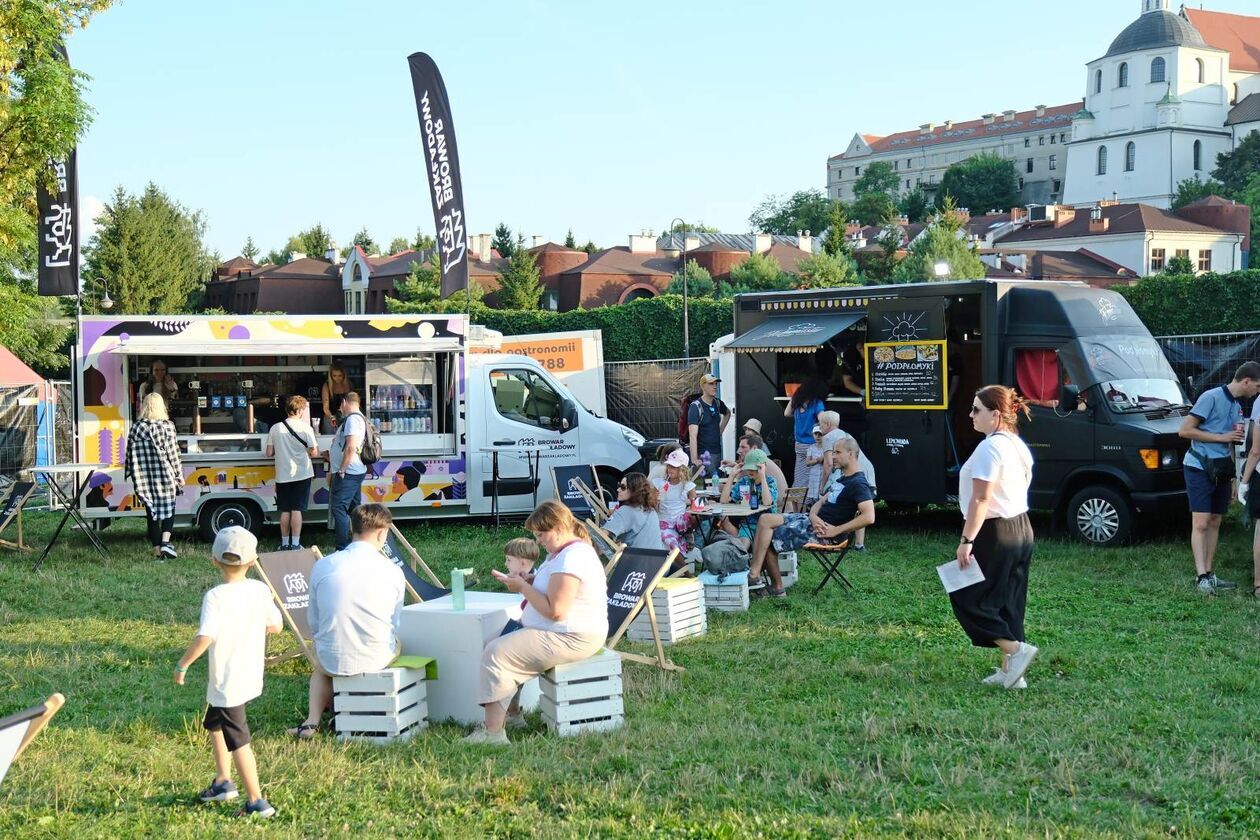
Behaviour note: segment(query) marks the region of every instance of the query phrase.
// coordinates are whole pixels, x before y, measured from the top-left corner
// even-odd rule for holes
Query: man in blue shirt
[[[688,406],[689,454],[693,465],[705,464],[704,454],[708,453],[707,473],[714,476],[721,461],[722,443],[722,434],[731,417],[729,408],[717,397],[718,383],[722,380],[707,372],[700,380],[701,396]]]
[[[1191,441],[1190,448],[1182,462],[1192,519],[1191,544],[1199,592],[1216,595],[1217,590],[1235,588],[1235,582],[1218,579],[1212,569],[1222,518],[1234,495],[1232,469],[1230,475],[1213,477],[1210,465],[1214,459],[1233,459],[1235,445],[1245,439],[1245,424],[1240,400],[1255,398],[1260,391],[1260,363],[1252,361],[1239,366],[1231,383],[1204,392],[1195,403],[1179,430],[1180,436]]]

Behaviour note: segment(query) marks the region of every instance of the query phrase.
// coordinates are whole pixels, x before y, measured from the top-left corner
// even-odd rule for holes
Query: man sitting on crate
[[[778,552],[798,549],[811,542],[840,543],[845,537],[875,522],[874,496],[861,467],[858,444],[853,437],[845,437],[834,443],[833,458],[839,474],[828,492],[820,497],[808,513],[763,514],[759,520],[753,544],[749,580],[750,591],[760,596],[785,597],[778,561]],[[770,578],[770,589],[766,591],[762,575],[763,567]]]
[[[315,654],[309,690],[308,716],[302,724],[287,731],[298,739],[309,739],[318,731],[322,713],[333,696],[332,677],[355,675],[384,669],[397,657],[400,647],[397,635],[406,583],[401,569],[382,554],[393,518],[387,508],[378,503],[357,506],[350,514],[354,540],[346,548],[318,560],[312,569],[309,585],[308,619]]]

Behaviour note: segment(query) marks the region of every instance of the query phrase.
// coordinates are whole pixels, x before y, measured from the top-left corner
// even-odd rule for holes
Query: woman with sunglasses
[[[960,470],[959,501],[965,520],[956,557],[961,568],[976,562],[985,576],[983,581],[949,593],[957,619],[975,647],[998,647],[1002,653],[1001,666],[981,683],[1013,689],[1026,688],[1024,674],[1039,650],[1025,641],[1024,626],[1029,567],[1035,541],[1028,517],[1028,493],[1033,462],[1030,450],[1018,435],[1018,413],[1029,414],[1028,404],[1012,388],[992,384],[976,391],[970,414],[975,430],[986,436]]]
[[[658,510],[658,492],[645,475],[638,473],[627,473],[617,485],[617,506],[603,527],[619,541],[632,548],[664,550]]]

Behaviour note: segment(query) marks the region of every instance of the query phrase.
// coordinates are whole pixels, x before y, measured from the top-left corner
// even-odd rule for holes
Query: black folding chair
[[[851,540],[847,538],[841,542],[833,544],[811,542],[803,546],[802,550],[808,553],[818,561],[824,570],[824,576],[821,582],[813,589],[813,594],[818,594],[830,580],[834,580],[851,593],[855,587],[839,568],[849,550],[851,545]]]

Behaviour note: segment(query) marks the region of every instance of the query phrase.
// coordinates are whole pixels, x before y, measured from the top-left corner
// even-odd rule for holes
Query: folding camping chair
[[[852,592],[855,588],[839,568],[851,546],[851,540],[847,538],[841,542],[833,544],[810,542],[803,546],[802,550],[808,553],[818,560],[824,571],[824,577],[812,592],[816,595],[833,578],[848,591]]]
[[[0,782],[2,782],[10,767],[28,746],[34,738],[63,706],[66,698],[60,693],[54,693],[43,703],[0,719]]]
[[[804,509],[808,487],[803,486],[789,488],[780,501],[779,513],[799,512]]]

